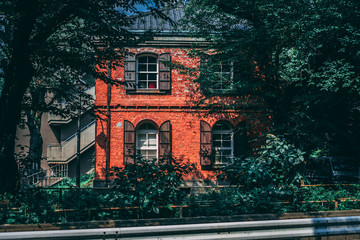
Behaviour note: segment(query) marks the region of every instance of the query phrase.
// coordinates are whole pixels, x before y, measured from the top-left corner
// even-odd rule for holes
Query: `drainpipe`
[[[83,92],[85,85],[84,87],[84,82],[80,81],[77,83],[78,91],[78,97],[79,103],[78,103],[77,122],[77,147],[76,166],[76,188],[80,188],[80,157],[81,147],[80,143],[81,135],[81,94]]]
[[[106,186],[109,186],[109,176],[108,176],[110,165],[110,147],[111,127],[111,114],[110,110],[111,96],[111,84],[109,79],[107,81],[107,108],[106,119],[107,123],[106,132],[107,130],[106,137],[106,169],[105,174],[106,172],[105,178],[106,182]],[[108,71],[108,78],[112,78],[111,77],[111,69],[108,65],[107,73]]]
[[[79,188],[80,188],[80,150],[80,141],[81,119],[81,99],[80,86],[79,89],[78,94],[79,102],[78,110],[77,133],[77,150],[76,167],[76,187]]]

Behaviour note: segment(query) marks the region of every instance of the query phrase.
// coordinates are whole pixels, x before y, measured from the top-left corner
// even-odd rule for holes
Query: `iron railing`
[[[22,179],[22,184],[26,184],[31,186],[40,187],[47,187],[52,185],[58,182],[63,179],[63,178],[68,177],[68,164],[59,164],[52,166],[48,169],[44,170],[43,169],[38,172],[28,176],[26,178]]]

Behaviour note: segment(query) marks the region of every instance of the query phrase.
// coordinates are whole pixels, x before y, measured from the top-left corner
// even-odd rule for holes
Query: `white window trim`
[[[139,129],[141,130],[136,130],[136,149],[139,153],[142,150],[156,150],[156,159],[159,159],[159,152],[158,147],[159,149],[158,138],[158,130],[154,129]],[[140,147],[139,144],[140,143],[139,138],[139,134],[143,134],[148,135],[150,133],[155,134],[156,136],[155,141],[156,145],[153,147],[152,145],[151,147],[147,146]]]
[[[231,150],[230,158],[230,162],[228,163],[224,163],[214,162],[215,165],[224,165],[233,163],[234,159],[234,131],[232,130],[216,130],[212,131],[212,138],[213,140],[213,135],[218,134],[230,134],[230,147],[213,147],[213,149],[218,151],[227,150]],[[232,128],[231,125],[230,127]],[[214,140],[213,141],[214,143]]]
[[[216,74],[220,76],[221,80],[221,88],[215,88],[212,90],[219,91],[228,90],[232,90],[233,88],[233,84],[234,84],[233,80],[234,74],[234,63],[232,60],[230,63],[230,72],[223,72],[222,69],[222,65],[220,65],[221,71],[219,72],[213,72]],[[230,80],[230,88],[226,89],[223,86],[223,80],[222,82],[223,75],[227,75],[225,74],[229,74]]]
[[[159,57],[157,54],[153,54],[149,53],[150,54],[140,54],[136,56],[136,88],[142,90],[158,90],[159,88]],[[152,71],[140,72],[139,69],[138,64],[139,66],[139,58],[144,57],[145,57],[148,56],[155,57],[156,59],[157,71]],[[148,73],[146,74],[152,73],[156,73],[156,88],[139,88],[139,74],[141,73]]]

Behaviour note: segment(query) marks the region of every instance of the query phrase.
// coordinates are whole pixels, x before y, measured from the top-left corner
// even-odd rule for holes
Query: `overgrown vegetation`
[[[291,191],[283,191],[276,194],[259,189],[251,191],[246,191],[240,187],[218,188],[201,193],[187,195],[183,192],[176,198],[178,205],[172,206],[169,201],[169,206],[155,206],[159,209],[154,211],[152,203],[140,209],[135,201],[131,204],[128,196],[121,193],[115,189],[68,189],[24,189],[16,195],[6,194],[0,196],[0,224],[19,224],[64,222],[128,219],[164,217],[168,218],[179,217],[181,213],[183,217],[210,216],[225,216],[258,213],[276,213],[293,212],[360,209],[360,202],[359,185],[341,185],[323,186],[296,187]],[[157,203],[168,201],[168,199],[157,199]],[[184,206],[180,214],[180,206]],[[291,197],[291,201],[286,200]]]
[[[139,207],[142,211],[149,212],[159,213],[159,206],[164,206],[170,208],[171,205],[182,204],[184,197],[184,193],[180,188],[184,178],[192,169],[192,165],[177,160],[171,157],[159,159],[147,160],[143,159],[141,156],[137,155],[135,164],[128,164],[121,168],[114,168],[112,173],[114,177],[114,185],[117,190],[123,197],[120,202],[126,206]]]
[[[209,107],[228,108],[246,112],[249,118],[264,122],[264,119],[259,119],[258,111],[263,112],[265,116],[270,115],[273,124],[270,133],[284,137],[292,144],[309,154],[319,149],[327,156],[345,156],[359,158],[360,114],[359,108],[360,84],[359,51],[360,3],[356,0],[298,0],[293,1],[275,0],[232,0],[228,1],[210,0],[193,0],[188,3],[184,27],[191,31],[194,37],[205,38],[209,45],[203,49],[196,48],[191,54],[201,61],[198,70],[201,74],[197,80],[208,99],[218,96],[235,96],[242,101],[238,104],[228,104],[227,102],[209,101]],[[254,110],[254,114],[247,110]]]
[[[232,186],[223,188],[215,187],[211,190],[187,192],[181,188],[184,176],[192,170],[192,165],[170,158],[157,161],[153,160],[145,160],[140,157],[136,157],[136,164],[129,164],[121,168],[114,168],[112,174],[113,180],[113,188],[96,189],[90,188],[77,189],[68,186],[74,186],[74,180],[70,178],[53,189],[28,188],[21,191],[16,195],[6,194],[1,195],[0,204],[0,224],[9,223],[30,223],[63,222],[117,219],[172,217],[187,216],[191,217],[200,216],[221,216],[257,213],[275,213],[360,208],[360,202],[359,185],[352,184],[348,185],[308,186],[302,186],[302,171],[304,162],[303,153],[285,140],[269,135],[265,145],[261,148],[258,155],[243,159],[237,159],[234,164],[228,166],[218,173],[220,180],[226,179]],[[89,183],[93,177],[93,173],[82,177],[82,186]]]
[[[35,133],[39,137],[38,130],[42,112],[57,112],[53,105],[46,106],[50,99],[43,100],[50,91],[61,106],[61,100],[66,100],[76,107],[77,92],[73,84],[81,80],[86,80],[87,75],[101,79],[106,82],[119,83],[108,78],[106,69],[115,67],[124,56],[126,52],[125,47],[143,40],[128,30],[133,21],[128,15],[139,13],[136,6],[140,6],[163,19],[169,19],[158,9],[174,2],[166,0],[140,0],[128,1],[118,0],[76,1],[60,0],[51,2],[44,0],[5,0],[0,2],[0,78],[1,84],[0,113],[0,192],[15,192],[18,181],[18,170],[14,155],[16,128],[20,120],[22,110],[28,110],[28,114],[33,121],[28,123],[34,124]],[[41,152],[37,146],[41,145],[41,139],[36,139],[35,150],[29,158],[34,158],[37,162]],[[97,71],[104,68],[106,71]]]

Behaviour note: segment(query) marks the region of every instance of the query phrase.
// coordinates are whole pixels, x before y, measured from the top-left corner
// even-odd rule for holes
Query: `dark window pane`
[[[229,141],[223,141],[223,142],[222,146],[225,147],[231,147],[231,142]]]
[[[231,64],[229,63],[222,63],[222,72],[230,72],[231,70]]]
[[[146,88],[146,82],[139,82],[138,84],[138,88]]]
[[[148,74],[148,80],[157,80],[157,74],[153,73],[152,74]]]
[[[231,150],[223,150],[222,153],[223,156],[231,156]]]
[[[231,130],[231,128],[228,124],[224,123],[217,123],[213,128],[213,130]]]
[[[157,71],[157,65],[155,64],[149,64],[148,67],[148,71]]]
[[[148,62],[151,63],[156,63],[157,62],[157,58],[155,57],[153,57],[149,56],[148,58]]]
[[[221,130],[222,128],[221,129],[222,125],[220,124],[215,124],[213,128],[213,132],[215,130]]]
[[[224,140],[230,141],[231,139],[231,135],[232,134],[227,133],[223,134],[222,140],[223,139]]]
[[[213,144],[214,147],[221,147],[221,141],[214,141]]]
[[[147,74],[143,73],[141,73],[138,75],[138,79],[141,80],[147,80]]]
[[[146,57],[142,57],[138,58],[138,62],[141,63],[146,63],[147,61],[147,57],[145,56]]]
[[[222,139],[221,138],[221,134],[213,134],[213,139],[214,141]]]
[[[141,71],[147,71],[147,65],[145,64],[138,64],[138,70]]]
[[[146,129],[151,130],[155,130],[157,129],[153,124],[146,122],[142,124],[138,127],[138,130],[142,130]]]
[[[212,71],[215,72],[221,72],[221,66],[218,64],[214,64],[212,67]]]
[[[156,126],[150,123],[147,123],[147,129],[156,130],[157,130]]]

